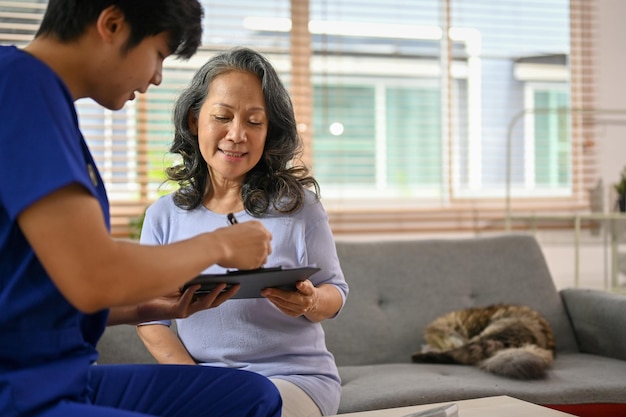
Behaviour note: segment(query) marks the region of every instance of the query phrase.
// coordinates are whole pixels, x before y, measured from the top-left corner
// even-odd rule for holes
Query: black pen
[[[227,217],[228,221],[231,225],[237,224],[238,222],[236,218],[233,213],[228,213]]]

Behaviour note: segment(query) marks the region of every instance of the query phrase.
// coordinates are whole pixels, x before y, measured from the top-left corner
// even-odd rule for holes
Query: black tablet
[[[278,288],[295,291],[295,284],[308,278],[321,269],[320,268],[308,266],[307,267],[287,268],[280,267],[262,268],[251,270],[238,270],[228,271],[222,274],[202,274],[190,281],[183,287],[183,291],[191,285],[198,284],[202,286],[194,293],[199,295],[211,292],[218,283],[226,283],[228,288],[234,284],[240,284],[240,290],[231,298],[235,299],[250,298],[262,298],[261,291],[266,288]]]

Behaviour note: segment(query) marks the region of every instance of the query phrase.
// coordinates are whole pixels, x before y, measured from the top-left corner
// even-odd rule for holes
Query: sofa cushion
[[[440,402],[444,402],[498,395],[507,395],[530,402],[547,405],[558,404],[574,404],[595,403],[599,397],[604,402],[623,403],[626,369],[626,362],[593,355],[565,352],[558,355],[557,359],[547,378],[542,380],[524,381],[503,378],[478,370],[474,367],[461,365],[419,364],[384,364],[360,366],[344,366],[339,368],[342,381],[342,395],[339,413]]]
[[[438,316],[455,309],[501,303],[514,303],[527,305],[541,312],[551,324],[555,336],[557,351],[578,351],[569,320],[554,284],[539,245],[533,237],[521,235],[505,235],[483,238],[380,241],[352,242],[336,240],[337,252],[351,292],[340,315],[334,320],[328,320],[323,323],[328,347],[340,366],[389,363],[409,363],[413,352],[420,349],[424,342],[423,331],[428,323]]]
[[[97,361],[98,364],[126,364],[149,363],[156,363],[156,361],[148,351],[139,337],[135,325],[118,325],[107,327],[97,346],[99,354]]]

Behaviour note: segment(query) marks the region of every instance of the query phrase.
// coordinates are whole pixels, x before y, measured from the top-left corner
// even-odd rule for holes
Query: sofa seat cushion
[[[595,403],[599,397],[604,402],[626,404],[626,362],[593,355],[578,353],[559,353],[553,366],[545,380],[521,381],[495,376],[470,366],[452,365],[400,363],[338,367],[342,381],[342,397],[339,412],[344,413],[386,408],[452,401],[498,395],[506,395],[538,404],[580,404]]]

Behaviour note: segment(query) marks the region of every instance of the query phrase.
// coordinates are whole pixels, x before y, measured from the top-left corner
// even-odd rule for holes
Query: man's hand
[[[200,285],[194,285],[189,287],[182,293],[178,291],[169,294],[139,305],[138,308],[140,316],[151,317],[162,317],[162,319],[185,318],[199,311],[211,308],[217,307],[230,298],[238,291],[239,286],[234,286],[223,292],[226,288],[226,284],[219,284],[209,293],[197,296],[193,293],[200,288]],[[154,318],[149,320],[155,320]]]
[[[219,284],[209,293],[197,296],[193,293],[200,288],[200,285],[195,285],[188,287],[182,294],[180,290],[135,306],[112,308],[109,318],[108,325],[125,324],[137,324],[149,321],[164,320],[179,318],[186,318],[199,311],[211,308],[217,307],[230,298],[239,290],[239,285],[234,285],[226,290],[226,283]]]
[[[224,250],[224,255],[223,259],[219,264],[223,267],[227,268],[246,269],[255,269],[261,267],[267,262],[267,258],[272,251],[271,244],[272,235],[259,221],[253,220],[234,224],[232,226],[216,229],[213,233],[218,237],[212,242],[222,243]]]

